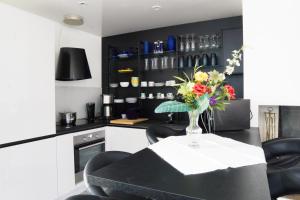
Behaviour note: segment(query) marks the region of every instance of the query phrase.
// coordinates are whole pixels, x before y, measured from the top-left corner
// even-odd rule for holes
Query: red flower
[[[199,83],[198,83],[194,85],[193,89],[193,93],[197,95],[198,97],[201,96],[207,92],[207,86],[203,85]]]
[[[226,92],[227,92],[229,96],[229,100],[237,99],[236,98],[235,89],[230,85],[225,85],[224,87]]]

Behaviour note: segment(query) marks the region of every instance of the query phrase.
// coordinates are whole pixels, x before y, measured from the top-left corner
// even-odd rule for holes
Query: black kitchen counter
[[[174,129],[181,130],[185,129],[187,125],[186,122],[174,122],[174,124],[168,124],[164,121],[153,120],[149,120],[133,125],[112,124],[107,121],[103,120],[97,120],[93,123],[88,123],[87,119],[78,119],[76,122],[76,126],[73,126],[68,128],[64,126],[60,125],[56,125],[56,135],[61,135],[78,132],[88,130],[105,127],[106,126],[116,127],[129,128],[146,129],[151,125],[157,125],[164,124],[165,126],[169,126]],[[225,134],[233,139],[237,139],[241,140],[240,136],[241,137],[245,137],[246,143],[251,143],[260,144],[260,141],[248,141],[251,140],[258,139],[256,138],[248,137],[249,134],[255,134],[259,133],[258,128],[251,128],[247,130],[235,131],[216,132],[216,134],[222,136]],[[244,133],[242,136],[237,133],[242,133],[240,132]]]
[[[70,133],[78,132],[87,130],[94,129],[98,128],[105,127],[107,123],[105,121],[99,120],[94,121],[96,122],[90,123],[85,119],[78,119],[77,121],[76,119],[76,124],[77,125],[68,127],[58,124],[56,126],[56,134],[58,135],[62,135]]]
[[[60,125],[56,125],[56,133],[57,135],[61,135],[78,132],[93,129],[99,128],[107,126],[118,127],[129,128],[146,129],[151,125],[165,124],[167,123],[163,121],[153,120],[149,120],[133,125],[132,125],[112,124],[105,120],[97,120],[93,123],[88,123],[87,119],[78,119],[75,126],[68,127]],[[176,124],[170,124],[173,128],[178,129],[184,129],[186,125],[186,124],[181,123],[181,125],[176,122],[174,123]]]
[[[173,129],[182,130],[186,128],[187,124],[187,122],[174,122],[174,124],[168,124],[164,121],[152,120],[150,120],[133,125],[132,125],[111,124],[106,121],[102,120],[97,120],[93,123],[88,123],[86,119],[78,119],[76,122],[76,126],[73,126],[68,128],[64,126],[57,124],[56,127],[56,134],[47,135],[39,137],[26,139],[23,140],[6,143],[0,143],[0,148],[3,148],[36,141],[41,140],[47,139],[62,135],[78,132],[83,131],[100,128],[107,126],[116,127],[130,128],[145,129],[151,125],[155,125],[164,124],[165,126],[169,126],[173,128]],[[234,140],[238,135],[239,132],[244,132],[249,134],[253,133],[258,132],[258,128],[251,128],[251,129],[239,131],[230,131],[226,133],[230,135],[231,135]],[[224,132],[220,132],[220,133],[217,132],[216,134],[220,135],[220,136],[225,133]]]

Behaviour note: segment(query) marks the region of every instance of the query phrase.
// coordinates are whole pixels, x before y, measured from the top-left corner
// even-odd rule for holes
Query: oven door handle
[[[88,142],[83,143],[74,145],[74,149],[81,149],[81,148],[90,146],[94,144],[105,143],[105,138],[98,138],[100,139],[90,141]]]
[[[78,149],[79,151],[82,150],[95,146],[96,146],[100,144],[104,144],[105,142],[106,141],[102,141],[100,142],[94,143],[86,146],[80,147]]]

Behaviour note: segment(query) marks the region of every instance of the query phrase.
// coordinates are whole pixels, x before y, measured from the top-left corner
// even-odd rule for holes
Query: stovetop
[[[91,129],[104,127],[107,123],[107,121],[96,119],[95,122],[88,122],[88,120],[86,119],[77,119],[75,125],[68,126],[62,125],[59,122],[56,126],[56,134],[64,134],[69,133],[82,131]]]

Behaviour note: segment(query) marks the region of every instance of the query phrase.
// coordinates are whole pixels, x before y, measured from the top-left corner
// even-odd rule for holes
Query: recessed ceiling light
[[[153,9],[156,11],[160,10],[162,7],[161,5],[157,4],[156,4],[152,6],[152,10]]]
[[[78,3],[80,5],[87,5],[87,2],[84,0],[79,0]]]
[[[71,14],[67,15],[65,15],[64,18],[63,22],[66,24],[75,26],[79,26],[83,24],[84,23],[83,19],[84,18],[79,15]]]

